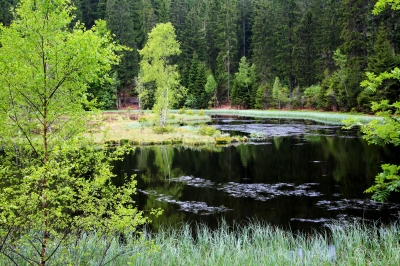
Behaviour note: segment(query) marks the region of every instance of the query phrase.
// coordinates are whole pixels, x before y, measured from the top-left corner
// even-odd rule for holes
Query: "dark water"
[[[370,196],[362,192],[372,185],[382,163],[400,163],[398,148],[369,145],[358,136],[359,132],[342,130],[340,126],[326,125],[310,121],[275,119],[218,118],[213,121],[220,130],[229,132],[234,135],[255,135],[264,137],[250,143],[226,147],[219,147],[202,150],[191,149],[180,147],[158,147],[138,148],[115,166],[119,176],[136,174],[138,193],[135,199],[140,209],[147,210],[160,207],[164,210],[164,214],[153,221],[154,228],[164,225],[180,226],[182,222],[203,222],[215,229],[221,217],[229,223],[247,221],[256,219],[293,230],[308,231],[322,226],[333,219],[343,221],[347,220],[388,221],[397,219],[400,206],[397,196],[393,196],[388,203],[383,204],[370,201]]]

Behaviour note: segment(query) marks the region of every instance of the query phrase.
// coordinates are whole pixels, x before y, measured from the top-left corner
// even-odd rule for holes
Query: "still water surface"
[[[179,226],[184,222],[202,222],[215,229],[222,217],[229,223],[247,221],[256,219],[293,230],[308,231],[322,226],[333,219],[341,221],[354,220],[383,221],[396,220],[400,209],[400,201],[395,197],[391,197],[391,202],[383,204],[371,201],[363,191],[371,185],[382,163],[400,163],[398,147],[368,145],[357,131],[347,131],[336,125],[326,125],[307,120],[263,119],[255,119],[232,117],[216,117],[213,122],[218,129],[236,135],[248,135],[252,133],[265,138],[233,146],[212,148],[205,150],[199,150],[180,147],[150,147],[138,148],[115,166],[118,176],[136,174],[138,193],[135,199],[140,209],[163,208],[164,214],[152,222],[156,230],[160,225]]]

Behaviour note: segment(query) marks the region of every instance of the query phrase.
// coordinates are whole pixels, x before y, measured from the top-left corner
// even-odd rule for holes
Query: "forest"
[[[132,96],[137,98],[140,91],[135,79],[140,73],[140,50],[144,48],[150,31],[159,23],[169,22],[174,26],[181,53],[168,58],[169,63],[176,65],[179,75],[181,97],[174,103],[176,108],[184,107],[203,109],[225,104],[241,109],[263,109],[267,108],[294,109],[308,108],[335,111],[348,111],[371,112],[370,102],[387,99],[391,102],[399,100],[399,79],[387,79],[374,91],[364,90],[360,84],[366,77],[366,72],[378,74],[400,66],[400,30],[400,13],[387,6],[377,16],[372,13],[376,0],[163,0],[73,0],[75,20],[82,22],[90,29],[98,19],[105,19],[109,29],[118,43],[131,49],[120,52],[123,56],[120,64],[111,70],[108,83],[90,84],[89,91],[91,97],[98,99],[104,109],[114,109],[123,103],[121,99]],[[7,26],[12,22],[12,7],[16,5],[17,0],[0,0],[0,22]],[[142,98],[142,107],[151,109],[154,103],[154,81],[144,84],[148,91]]]

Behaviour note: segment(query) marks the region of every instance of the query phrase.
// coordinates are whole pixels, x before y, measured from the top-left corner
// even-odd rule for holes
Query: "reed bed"
[[[400,226],[396,223],[383,227],[355,223],[351,224],[329,224],[325,233],[301,234],[283,230],[257,222],[252,222],[246,225],[229,226],[222,221],[218,229],[212,230],[204,225],[191,226],[186,224],[179,229],[164,229],[155,234],[145,234],[144,239],[127,238],[122,241],[116,238],[109,242],[103,241],[94,234],[85,235],[81,239],[66,246],[62,246],[55,256],[55,260],[47,265],[101,265],[101,261],[107,265],[243,265],[400,265]],[[10,265],[5,256],[0,256],[0,265]],[[109,243],[107,255],[103,257]],[[18,265],[26,265],[21,260]],[[28,252],[24,255],[30,256]]]
[[[206,114],[211,115],[231,115],[248,117],[267,118],[276,118],[299,119],[308,119],[313,121],[326,123],[333,124],[337,124],[344,125],[343,121],[348,119],[357,120],[363,123],[367,123],[371,121],[371,120],[382,119],[381,117],[366,115],[361,115],[345,113],[331,113],[327,112],[307,111],[297,111],[275,110],[234,110],[230,109],[228,110],[205,110]]]

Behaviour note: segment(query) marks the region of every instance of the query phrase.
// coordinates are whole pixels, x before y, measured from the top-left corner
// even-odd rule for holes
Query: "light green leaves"
[[[159,124],[165,128],[168,111],[176,99],[175,94],[175,89],[179,87],[179,76],[176,65],[170,65],[169,60],[171,56],[180,54],[179,44],[176,40],[175,30],[171,23],[160,23],[149,33],[147,42],[144,48],[139,51],[141,58],[140,67],[141,65],[141,78],[144,83],[155,82],[157,88],[155,93],[156,101],[153,107],[153,110],[159,118]]]
[[[400,192],[400,166],[388,164],[384,164],[382,167],[383,172],[377,175],[375,179],[375,185],[369,188],[364,192],[369,193],[374,193],[371,199],[378,201],[383,202],[387,200],[391,192]]]
[[[110,160],[119,158],[126,151],[118,149],[114,152],[106,153],[105,147],[99,147],[84,139],[78,139],[79,135],[91,127],[90,118],[93,113],[85,111],[93,107],[87,98],[87,87],[89,83],[100,81],[104,79],[111,66],[120,62],[115,52],[125,48],[114,43],[104,21],[98,21],[92,29],[86,30],[80,22],[72,26],[74,8],[68,0],[22,0],[16,10],[16,18],[9,27],[0,27],[0,143],[3,153],[0,157],[0,222],[0,237],[2,244],[1,252],[15,252],[15,247],[29,243],[30,247],[35,249],[42,266],[54,253],[47,250],[47,243],[53,242],[56,249],[60,246],[54,243],[64,240],[63,234],[71,234],[82,230],[95,231],[106,236],[116,232],[135,231],[137,225],[142,224],[147,221],[134,206],[131,197],[135,192],[136,181],[132,178],[127,178],[122,186],[117,186],[112,183],[113,174]],[[29,233],[40,234],[40,238],[27,240],[24,235]],[[11,239],[9,235],[22,236]]]
[[[375,5],[373,12],[374,15],[377,15],[381,13],[386,7],[388,5],[394,10],[399,10],[400,8],[400,1],[398,0],[378,0]]]

